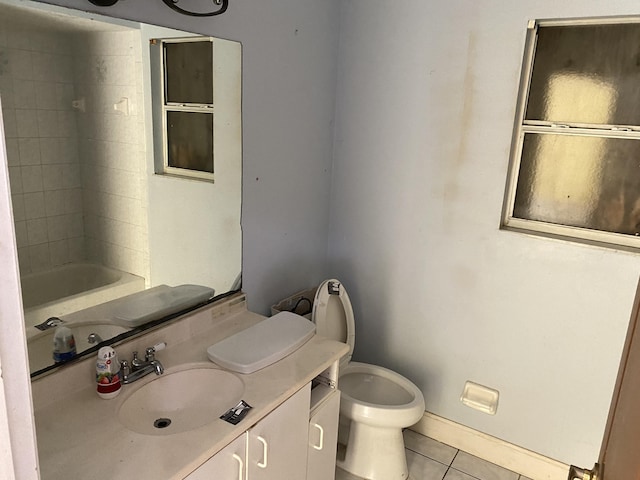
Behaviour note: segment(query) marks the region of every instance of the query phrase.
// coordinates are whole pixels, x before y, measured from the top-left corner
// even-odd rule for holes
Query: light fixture
[[[228,9],[228,0],[211,0],[211,2],[219,7],[218,9],[210,12],[194,12],[181,8],[178,4],[180,0],[162,0],[168,7],[175,11],[184,15],[199,17],[207,17],[223,14]],[[119,0],[89,0],[90,3],[103,7],[112,6]]]

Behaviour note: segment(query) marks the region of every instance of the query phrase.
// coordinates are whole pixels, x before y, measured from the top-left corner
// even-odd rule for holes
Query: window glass
[[[213,173],[213,113],[199,113],[176,111],[167,111],[167,143],[168,166],[171,167]]]
[[[503,225],[530,232],[610,245],[640,248],[640,107],[640,19],[625,18],[618,23],[609,18],[605,20],[585,19],[561,23],[557,20],[530,24],[521,81],[518,113],[511,155],[511,167],[505,200]]]
[[[561,123],[565,122],[622,125],[640,125],[640,28],[638,24],[625,24],[556,26],[539,27],[528,102],[525,120],[537,120]]]
[[[180,103],[213,104],[213,87],[212,42],[207,41],[164,43],[165,63],[165,94],[167,103]]]
[[[633,139],[605,138],[588,136],[553,134],[526,134],[524,141],[514,208],[513,217],[571,226],[634,235],[640,234],[640,158],[640,141]]]

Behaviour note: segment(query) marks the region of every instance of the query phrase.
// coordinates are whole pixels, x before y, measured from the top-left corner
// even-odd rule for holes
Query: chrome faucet
[[[91,344],[97,343],[101,343],[104,341],[100,335],[96,333],[90,333],[87,338],[88,343]]]
[[[138,358],[138,351],[133,351],[133,357],[130,363],[125,360],[121,361],[122,384],[129,384],[153,372],[160,376],[164,371],[164,368],[159,360],[155,359],[155,353],[160,350],[164,349],[166,346],[166,342],[162,342],[146,349],[145,354],[145,360],[143,361]]]
[[[44,331],[57,326],[64,324],[64,320],[61,319],[57,317],[50,317],[45,321],[40,324],[34,326],[38,329]]]

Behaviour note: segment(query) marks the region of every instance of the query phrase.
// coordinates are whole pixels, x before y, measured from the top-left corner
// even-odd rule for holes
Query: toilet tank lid
[[[227,338],[211,346],[207,350],[208,359],[222,367],[239,373],[248,374],[266,367],[278,361],[297,350],[315,334],[315,325],[303,317],[291,312],[283,311]]]

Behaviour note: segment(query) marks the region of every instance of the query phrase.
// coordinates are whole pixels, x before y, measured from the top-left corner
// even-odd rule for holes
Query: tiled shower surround
[[[142,103],[142,75],[140,41],[137,31],[88,31],[84,32],[44,31],[0,21],[0,86],[20,268],[22,274],[42,271],[65,263],[91,261],[146,277],[148,273],[145,173],[145,144]],[[116,103],[123,105],[124,112],[113,109]]]

